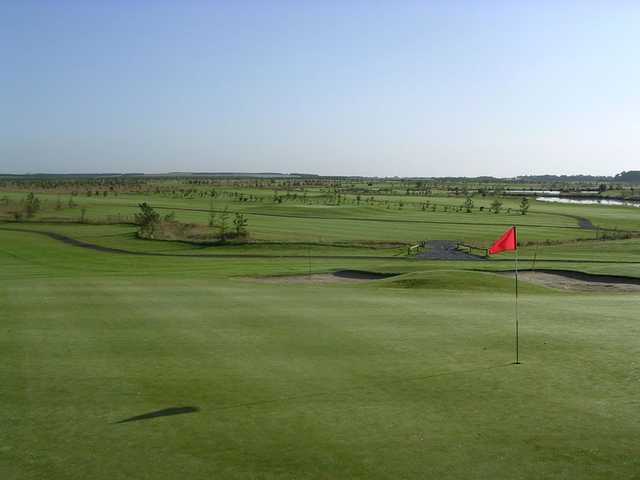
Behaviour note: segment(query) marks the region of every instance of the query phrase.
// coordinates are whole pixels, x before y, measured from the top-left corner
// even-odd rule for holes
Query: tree
[[[248,224],[248,221],[245,216],[241,213],[237,212],[233,221],[237,236],[241,236],[245,234],[246,234],[246,228]]]
[[[465,200],[464,205],[463,205],[466,210],[467,213],[471,213],[474,206],[474,203],[472,198],[468,195]]]
[[[135,215],[135,221],[140,227],[139,234],[144,237],[152,237],[154,231],[160,219],[160,215],[150,206],[145,202],[140,204],[139,203],[140,212]]]
[[[218,218],[218,223],[217,225],[219,232],[221,240],[224,241],[227,233],[229,229],[229,216],[228,207],[225,208]]]
[[[40,210],[40,202],[38,198],[31,192],[27,196],[25,200],[25,204],[24,208],[26,217],[31,218],[36,213]]]
[[[497,198],[495,198],[492,203],[491,206],[491,210],[496,214],[500,212],[502,208],[502,202]]]
[[[526,215],[530,205],[529,201],[527,197],[522,197],[520,204],[520,212],[522,215]]]
[[[213,201],[213,196],[210,201],[209,212],[209,227],[213,227],[215,224],[215,220],[216,214],[213,207],[214,206]]]

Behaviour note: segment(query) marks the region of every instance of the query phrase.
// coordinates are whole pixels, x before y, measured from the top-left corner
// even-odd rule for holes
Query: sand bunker
[[[324,284],[347,283],[354,283],[378,280],[394,276],[397,274],[388,274],[372,272],[349,270],[344,270],[331,273],[304,275],[257,277],[245,278],[243,279],[263,283],[292,284]]]
[[[518,273],[519,279],[523,281],[548,287],[570,291],[595,292],[640,292],[640,279],[636,279],[627,277],[604,275],[594,275],[581,272],[572,271],[552,270],[539,270],[537,271],[521,271]],[[514,272],[504,272],[501,274],[513,276]]]

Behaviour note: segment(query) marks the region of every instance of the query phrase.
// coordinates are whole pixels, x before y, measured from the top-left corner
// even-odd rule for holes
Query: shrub
[[[246,235],[246,229],[248,222],[245,216],[241,213],[236,213],[233,221],[236,233],[238,237]]]
[[[140,204],[139,203],[140,212],[135,215],[135,221],[140,227],[138,233],[142,238],[153,238],[154,231],[160,219],[160,215],[150,206],[145,202]]]
[[[33,217],[40,209],[40,202],[38,198],[32,192],[27,195],[24,206],[25,217],[29,218]]]
[[[466,210],[467,213],[471,213],[474,206],[474,203],[471,197],[472,196],[467,196],[463,205]]]

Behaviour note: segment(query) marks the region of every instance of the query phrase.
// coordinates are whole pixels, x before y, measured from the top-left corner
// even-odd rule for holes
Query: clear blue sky
[[[640,1],[349,1],[121,1],[5,0],[0,7],[0,173],[69,172],[266,171],[338,174],[419,176],[446,175],[513,175],[535,173],[576,173],[609,174],[640,167]]]

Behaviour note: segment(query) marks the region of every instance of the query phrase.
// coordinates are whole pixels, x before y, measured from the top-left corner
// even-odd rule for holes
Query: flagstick
[[[516,242],[515,257],[515,339],[516,359],[515,364],[520,364],[519,359],[519,331],[518,298],[518,253],[517,244]]]

